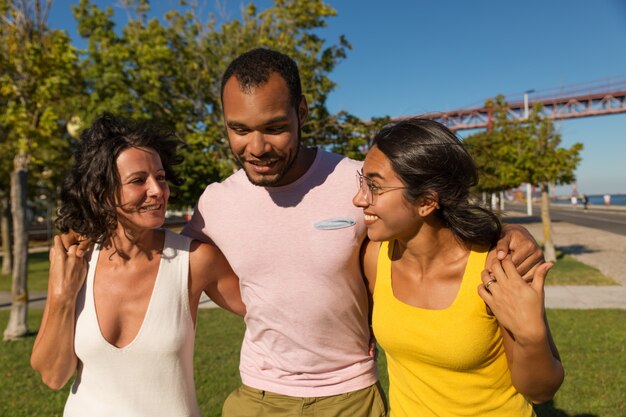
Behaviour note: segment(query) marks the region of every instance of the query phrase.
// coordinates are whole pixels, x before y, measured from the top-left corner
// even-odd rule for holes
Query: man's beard
[[[301,124],[298,110],[296,107],[296,116],[298,121],[297,132],[297,143],[296,150],[291,160],[276,174],[275,178],[266,178],[262,177],[257,179],[253,178],[245,168],[240,158],[234,156],[238,164],[244,171],[249,181],[255,186],[270,187],[276,186],[283,178],[296,161],[300,151],[302,141],[301,136]]]
[[[256,178],[252,177],[239,158],[237,158],[237,162],[243,169],[248,179],[253,185],[257,186],[268,187],[272,187],[276,186],[281,181],[291,168],[297,159],[300,150],[301,144],[301,135],[299,130],[298,133],[298,141],[295,152],[292,157],[285,165],[281,167],[280,171],[275,174],[270,178],[262,175]]]

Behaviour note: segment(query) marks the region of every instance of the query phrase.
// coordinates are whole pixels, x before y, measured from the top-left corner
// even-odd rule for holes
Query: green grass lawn
[[[29,253],[28,272],[28,286],[29,290],[47,290],[49,262],[48,257],[48,252]],[[0,291],[11,291],[11,276],[9,275],[0,274]]]
[[[585,264],[575,259],[571,256],[559,253],[557,255],[557,261],[549,273],[546,281],[546,285],[619,285],[609,277],[603,274],[596,268]]]
[[[626,382],[626,355],[624,343],[626,339],[626,310],[548,310],[549,320],[566,369],[566,380],[553,402],[537,408],[539,417],[623,417],[626,413],[626,402],[623,392]],[[244,327],[241,319],[221,310],[199,310],[195,363],[196,386],[203,416],[216,417],[220,415],[221,405],[228,394],[239,385],[238,367],[239,349]],[[57,393],[44,386],[29,365],[29,357],[34,337],[30,337],[20,341],[0,344],[0,416],[20,417],[61,415],[70,384]],[[42,310],[32,310],[30,314],[30,328],[38,329]],[[383,353],[379,365],[381,381],[386,391],[388,383]],[[0,327],[5,328],[9,311],[0,311]]]
[[[559,254],[558,260],[550,272],[545,285],[617,285],[612,279],[602,274],[598,269],[584,264],[567,255]],[[42,253],[33,253],[29,255],[29,267],[28,286],[29,290],[47,290],[47,278],[49,264],[47,251]],[[0,291],[11,291],[11,276],[0,274]]]

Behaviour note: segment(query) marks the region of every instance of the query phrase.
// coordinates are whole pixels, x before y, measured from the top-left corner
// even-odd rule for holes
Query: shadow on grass
[[[537,223],[541,223],[542,221],[541,217],[533,215],[534,216],[506,216],[502,217],[502,221],[507,224],[524,224]],[[557,223],[560,221],[552,220],[553,223]]]
[[[534,405],[534,410],[537,416],[538,417],[599,417],[598,415],[589,413],[585,413],[569,414],[563,410],[556,408],[553,401],[549,401],[538,405]]]
[[[583,245],[577,244],[565,246],[558,246],[556,249],[561,252],[556,258],[562,258],[564,254],[572,255],[590,253],[597,252],[590,249]]]

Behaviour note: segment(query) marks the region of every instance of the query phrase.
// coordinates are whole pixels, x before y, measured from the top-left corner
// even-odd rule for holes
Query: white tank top
[[[77,317],[75,333],[75,351],[79,360],[78,371],[63,413],[65,417],[134,416],[200,416],[193,376],[193,354],[195,331],[190,312],[188,295],[189,249],[191,239],[166,230],[163,253],[153,291],[142,325],[134,340],[124,348],[118,348],[108,342],[101,333],[97,320],[93,294],[94,278],[100,247],[95,248],[90,259],[87,279],[77,299]]]

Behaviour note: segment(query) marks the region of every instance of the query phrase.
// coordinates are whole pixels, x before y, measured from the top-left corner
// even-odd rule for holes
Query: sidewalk
[[[545,286],[545,292],[546,308],[581,309],[604,308],[613,308],[626,309],[626,236],[563,222],[554,222],[552,225],[554,242],[557,248],[583,263],[598,268],[601,272],[614,280],[620,286]],[[543,242],[543,230],[541,220],[528,222],[528,218],[525,213],[513,211],[507,211],[504,216],[504,221],[521,224],[528,229],[538,242]]]
[[[29,294],[29,308],[44,309],[47,293],[46,291],[31,291]],[[0,309],[9,309],[11,305],[11,296],[10,292],[0,291]],[[199,308],[216,308],[218,307],[214,302],[209,299],[207,295],[203,293],[200,300],[199,304]]]
[[[563,309],[588,309],[605,308],[626,309],[626,287],[622,286],[545,286],[545,300],[546,308]]]
[[[626,309],[626,287],[622,286],[545,286],[545,298],[546,308],[565,309],[590,309],[605,308]],[[46,295],[46,291],[31,291],[30,296],[29,308],[43,309],[45,305]],[[9,309],[11,305],[11,296],[9,292],[0,292],[0,309]],[[204,309],[217,308],[216,304],[203,294],[200,301],[199,308]]]
[[[580,226],[564,222],[553,222],[552,227],[554,244],[559,249],[583,263],[597,268],[605,275],[610,277],[620,285],[626,286],[626,236],[620,235],[597,229]],[[503,217],[504,222],[520,224],[528,229],[538,242],[543,242],[543,230],[541,220],[537,217],[529,217],[524,213],[513,211],[506,211]]]

